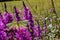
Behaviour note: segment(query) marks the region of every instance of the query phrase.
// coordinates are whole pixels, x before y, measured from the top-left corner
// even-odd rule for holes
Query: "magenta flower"
[[[31,34],[30,33],[26,27],[19,27],[18,29],[14,28],[7,28],[3,30],[6,34],[5,35],[6,40],[32,40]],[[3,32],[3,34],[4,34],[4,33]],[[1,35],[2,35],[2,34],[1,33]],[[3,37],[2,36],[2,38],[3,38]]]
[[[19,17],[20,11],[15,7],[14,6],[15,11],[16,21],[19,22],[21,20],[20,15]]]
[[[39,24],[38,22],[38,34],[39,40],[42,36],[42,29],[40,25]]]
[[[6,40],[7,39],[6,32],[0,30],[0,40]]]
[[[15,34],[17,31],[17,29],[9,28],[7,28],[3,31],[5,31],[7,35],[7,39],[5,40],[18,40],[15,35],[17,34]]]
[[[3,29],[7,27],[1,20],[0,23],[0,29]]]
[[[7,24],[12,22],[13,21],[13,17],[12,14],[5,11],[4,16],[4,23]]]
[[[29,12],[29,8],[27,7],[25,7],[24,10],[24,19],[26,20],[30,19],[28,18],[29,14],[28,16]]]
[[[31,11],[29,11],[29,21],[33,23],[34,23],[33,17]]]
[[[17,30],[16,37],[17,37],[21,40],[33,40],[30,38],[32,38],[30,33],[27,28],[23,27],[22,26],[19,30],[18,32]]]
[[[29,12],[29,8],[27,7],[26,6],[23,0],[24,12],[24,18],[22,19],[26,20],[30,19],[28,18],[29,14],[28,16]]]
[[[0,29],[3,29],[7,27],[5,23],[4,24],[4,20],[2,14],[0,12]]]

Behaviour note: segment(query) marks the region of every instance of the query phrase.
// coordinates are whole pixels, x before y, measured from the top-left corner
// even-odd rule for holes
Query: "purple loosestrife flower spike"
[[[38,34],[39,40],[42,36],[42,29],[38,21],[37,20],[38,26]]]
[[[32,40],[34,40],[34,20],[31,18],[33,17],[31,11],[29,11],[29,19],[27,20],[31,23],[29,23],[31,31]]]
[[[34,24],[30,22],[30,26],[31,32],[32,40],[34,40]]]
[[[32,37],[32,40],[35,40],[36,37],[38,36],[37,26],[34,26],[33,28],[31,28],[31,25],[29,25],[30,23],[28,22],[26,27],[27,27],[28,31],[29,31]],[[32,30],[33,29],[33,30]]]
[[[29,11],[29,20],[28,21],[34,25],[34,22],[33,17],[31,11]]]
[[[28,20],[28,16],[29,8],[27,7],[26,6],[23,0],[24,12],[24,20]]]
[[[4,23],[7,24],[12,22],[13,21],[13,17],[11,13],[9,13],[6,11],[5,10],[4,17]]]
[[[29,13],[29,9],[30,8],[26,7],[24,9],[24,19],[28,20],[28,15],[29,17],[28,13],[29,15],[28,11]]]
[[[29,11],[29,20],[32,20],[33,18],[31,11]]]
[[[34,23],[32,17],[31,11],[27,8],[24,2],[23,1],[24,11],[25,9],[24,14],[25,19],[26,19],[31,23],[29,23],[31,31],[30,31],[32,38],[32,40],[34,40],[34,31],[33,26],[34,28]]]
[[[14,7],[16,19],[18,23],[21,19],[19,15],[20,14],[19,10],[15,7]]]

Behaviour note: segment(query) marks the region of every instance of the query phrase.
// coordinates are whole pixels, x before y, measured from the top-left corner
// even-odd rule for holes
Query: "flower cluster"
[[[12,13],[9,13],[5,7],[5,11],[4,14],[2,15],[2,13],[0,13],[0,40],[35,40],[35,39],[38,39],[36,37],[40,37],[40,36],[38,36],[40,33],[39,31],[40,31],[40,27],[39,24],[35,27],[35,25],[34,25],[34,20],[31,12],[28,7],[26,7],[26,5],[24,4],[24,1],[23,4],[24,4],[24,17],[22,18],[23,20],[21,20],[21,16],[20,16],[21,11],[20,10],[16,8],[16,6],[14,7],[14,12],[16,12],[14,13],[15,14],[13,18],[13,14]],[[16,21],[17,21],[17,26],[19,23],[18,23],[19,21],[24,21],[24,20],[27,20],[28,21],[26,27],[21,27],[21,26],[18,26],[18,28],[17,27],[12,27],[12,28],[8,26],[9,23],[13,23],[13,22],[16,22],[14,21],[14,17],[16,17]],[[6,6],[6,3],[5,6]],[[14,25],[14,26],[16,26]],[[39,27],[38,27],[39,26]],[[38,30],[39,30],[39,31]]]
[[[20,15],[21,11],[18,8],[16,8],[16,6],[14,6],[14,13],[15,15],[13,16],[13,14],[8,12],[6,8],[6,4],[5,4],[5,11],[4,14],[2,15],[2,13],[0,12],[0,40],[42,40],[44,37],[45,39],[50,39],[48,37],[50,36],[51,37],[51,35],[54,35],[53,37],[55,37],[55,34],[53,34],[53,33],[55,33],[55,30],[56,28],[53,27],[53,29],[51,25],[53,24],[49,25],[48,26],[46,25],[46,20],[45,19],[43,23],[44,23],[44,26],[42,28],[40,24],[39,20],[36,19],[35,21],[33,17],[31,10],[28,7],[26,7],[25,3],[23,2],[23,6],[24,6],[24,13],[23,13],[24,15],[23,15],[23,18],[21,18],[21,15]],[[19,25],[20,21],[24,21],[27,20],[26,26],[25,27],[22,26],[22,27]],[[13,22],[16,22],[16,25],[14,24],[14,26],[13,27],[8,26],[8,24],[13,23]],[[52,20],[50,20],[52,22]],[[35,23],[37,23],[36,25]],[[18,27],[16,25],[18,25]],[[46,36],[47,38],[45,38]],[[52,31],[52,30],[54,30]],[[57,33],[57,31],[56,32]],[[51,33],[52,32],[52,34]],[[47,37],[47,36],[49,36]],[[16,19],[16,20],[15,19]],[[14,20],[15,20],[15,21]],[[17,21],[17,22],[16,21]],[[13,24],[12,24],[13,25]],[[51,27],[50,26],[51,26]],[[51,35],[50,35],[51,34]]]

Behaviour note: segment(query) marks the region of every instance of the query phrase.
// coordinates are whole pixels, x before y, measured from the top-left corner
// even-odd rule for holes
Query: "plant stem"
[[[4,4],[5,11],[7,11],[7,6],[5,1]]]
[[[51,0],[53,11],[54,15],[55,13],[56,19],[55,18],[56,22],[56,26],[58,24],[59,26],[58,19],[57,21],[58,16],[56,12],[55,6],[53,0]]]

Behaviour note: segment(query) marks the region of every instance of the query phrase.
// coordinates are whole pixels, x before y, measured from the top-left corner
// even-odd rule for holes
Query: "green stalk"
[[[56,17],[55,22],[56,20],[56,25],[60,25],[59,24],[57,19],[58,17],[55,7],[54,2],[55,1],[51,0],[52,7],[53,9],[53,13],[54,13]]]
[[[56,19],[56,27],[60,25],[59,24],[59,23],[57,19],[58,17],[57,13],[55,9],[55,6],[53,0],[51,0],[53,10],[53,14],[54,13],[56,17],[55,21]],[[59,31],[60,31],[60,27],[58,27],[59,29],[57,30],[59,30],[57,33],[59,37],[60,35],[59,36],[60,32]],[[58,28],[56,28],[56,29],[57,29]]]

